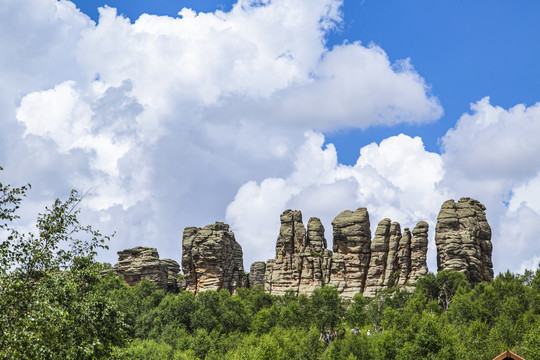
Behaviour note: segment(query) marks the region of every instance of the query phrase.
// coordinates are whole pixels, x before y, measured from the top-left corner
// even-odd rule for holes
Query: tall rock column
[[[301,261],[298,255],[306,242],[306,231],[302,221],[302,215],[300,211],[292,210],[285,210],[280,217],[281,224],[280,231],[276,244],[276,257],[272,261],[268,261],[266,269],[267,275],[266,274],[265,289],[270,293],[276,295],[284,295],[288,289],[297,292],[300,279],[300,267]]]
[[[411,247],[411,270],[408,279],[408,283],[413,284],[420,278],[427,274],[428,271],[427,264],[428,231],[429,227],[428,223],[424,221],[420,221],[415,227],[412,232]]]
[[[405,227],[401,238],[399,241],[398,248],[397,259],[399,270],[398,286],[403,286],[408,283],[409,276],[411,269],[411,233],[409,229]]]
[[[437,250],[437,258],[438,270],[456,270],[464,273],[471,284],[475,285],[483,281],[491,281],[493,277],[491,230],[485,214],[485,206],[476,200],[464,196],[457,203],[453,200],[449,200],[442,204],[437,220],[435,239]]]
[[[306,246],[300,250],[300,261],[299,267],[300,275],[300,280],[298,289],[298,293],[302,293],[307,295],[311,295],[315,289],[322,287],[323,283],[323,258],[326,246],[326,240],[324,234],[325,230],[319,218],[311,217],[308,222],[307,229]]]
[[[374,238],[371,242],[371,256],[363,294],[367,297],[373,297],[383,288],[384,278],[386,271],[386,266],[388,254],[390,238],[391,219],[386,218],[380,221],[376,229]]]
[[[366,208],[360,208],[354,211],[347,210],[342,212],[332,221],[334,242],[333,247],[334,254],[331,259],[330,273],[328,285],[336,287],[343,297],[351,299],[357,293],[362,293],[364,289],[367,274],[370,261],[371,248],[371,235],[369,217],[368,212]]]
[[[400,224],[396,222],[392,222],[389,232],[389,242],[387,258],[385,273],[383,281],[383,286],[388,289],[397,285],[400,271],[398,259],[398,253],[399,243],[402,237]]]
[[[324,237],[324,228],[318,218],[310,218],[307,229],[303,225],[301,211],[287,210],[280,216],[281,226],[276,245],[276,257],[268,261],[266,265],[265,282],[265,290],[271,294],[278,295],[283,295],[287,290],[291,290],[297,294],[301,293],[309,295],[316,289],[321,287],[324,283],[323,268],[326,241]]]
[[[196,294],[201,291],[206,290],[217,290],[226,289],[233,292],[241,285],[241,277],[244,271],[243,264],[243,255],[241,246],[236,242],[233,231],[229,231],[229,225],[217,221],[215,224],[208,225],[203,228],[189,227],[185,228],[183,235],[182,250],[182,264],[186,285],[186,290],[192,291]]]

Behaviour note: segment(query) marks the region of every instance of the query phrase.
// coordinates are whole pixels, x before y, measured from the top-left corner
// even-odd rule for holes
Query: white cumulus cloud
[[[402,134],[386,139],[379,144],[369,144],[362,148],[356,166],[347,166],[338,163],[336,150],[332,144],[324,145],[324,136],[318,133],[307,133],[305,142],[296,155],[295,170],[285,178],[267,178],[259,184],[252,181],[246,183],[239,190],[234,200],[228,207],[226,216],[247,254],[248,261],[263,260],[274,257],[275,240],[279,230],[279,216],[284,209],[291,208],[301,210],[304,216],[304,225],[311,215],[322,219],[329,245],[332,240],[331,220],[341,211],[361,207],[367,207],[370,214],[371,225],[373,231],[379,221],[386,217],[401,223],[403,227],[414,227],[418,221],[425,220],[433,227],[435,223],[438,209],[447,196],[437,188],[437,184],[442,178],[444,173],[440,156],[426,151],[420,138],[412,138]],[[431,266],[434,271],[434,257],[432,256]]]
[[[108,7],[102,8],[96,24],[67,0],[6,0],[0,11],[0,75],[1,113],[6,142],[0,144],[0,156],[7,181],[16,183],[33,182],[33,195],[28,199],[29,207],[36,208],[45,201],[66,195],[71,187],[90,191],[85,205],[96,227],[118,232],[106,261],[115,261],[114,251],[141,244],[153,246],[179,260],[183,227],[200,226],[225,218],[225,210],[243,183],[253,180],[269,189],[280,188],[299,202],[311,187],[325,187],[320,196],[346,198],[357,181],[336,163],[335,150],[331,146],[312,162],[326,166],[310,175],[305,168],[301,172],[313,180],[298,180],[298,184],[263,179],[286,179],[299,163],[295,153],[306,151],[303,162],[309,160],[321,140],[312,140],[312,148],[303,147],[305,131],[406,123],[422,123],[436,120],[443,111],[423,79],[406,60],[392,62],[381,48],[353,42],[330,48],[324,44],[327,33],[340,25],[342,0],[314,0],[238,1],[229,12],[197,13],[189,9],[179,9],[179,17],[143,15],[133,23]],[[282,202],[278,195],[268,206],[277,208]],[[365,171],[382,186],[387,180]],[[247,184],[237,194],[253,195]]]

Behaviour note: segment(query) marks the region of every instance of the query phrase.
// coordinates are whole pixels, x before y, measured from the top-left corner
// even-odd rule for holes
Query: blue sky
[[[116,250],[141,245],[157,247],[162,256],[180,260],[182,228],[203,225],[217,221],[229,222],[244,250],[245,265],[272,257],[282,211],[290,207],[302,210],[305,218],[321,217],[331,243],[331,220],[342,210],[367,206],[373,227],[386,216],[410,228],[423,219],[431,225],[428,265],[435,272],[434,226],[440,206],[445,199],[469,196],[484,202],[493,234],[495,272],[537,267],[540,257],[540,144],[537,140],[540,126],[539,6],[537,2],[478,1],[462,2],[299,0],[183,1],[1,0],[0,29],[0,112],[4,133],[0,138],[0,158],[3,181],[34,185],[20,226],[31,230],[34,213],[73,188],[90,192],[83,206],[85,219],[106,232],[117,231],[109,252],[100,254],[100,259],[114,263]]]

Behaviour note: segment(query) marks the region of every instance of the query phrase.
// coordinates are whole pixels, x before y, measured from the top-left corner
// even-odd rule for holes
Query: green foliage
[[[320,331],[324,331],[328,329],[333,329],[340,325],[345,313],[344,304],[336,289],[328,286],[323,287],[315,290],[311,296],[311,301],[314,315],[313,318],[315,324]]]
[[[380,293],[376,298],[365,298],[359,293],[350,301],[343,301],[334,288],[326,287],[317,290],[309,297],[290,292],[281,297],[270,296],[261,289],[241,289],[234,296],[227,292],[205,291],[196,297],[186,292],[165,295],[148,283],[129,288],[112,276],[100,284],[112,298],[135,315],[130,323],[136,328],[131,332],[141,337],[122,350],[133,358],[194,359],[413,359],[443,359],[466,358],[490,359],[508,348],[530,359],[538,359],[540,313],[538,304],[540,271],[521,276],[504,273],[489,284],[479,284],[473,289],[462,281],[464,275],[457,273],[429,274],[418,283],[413,293],[402,291]],[[319,339],[322,331],[342,329],[345,320],[349,327],[343,336],[327,344]],[[350,332],[350,327],[361,328],[360,336]],[[369,328],[372,333],[369,337],[365,334]]]
[[[101,265],[94,261],[97,249],[106,247],[105,242],[110,239],[88,226],[81,225],[77,217],[79,213],[77,207],[82,198],[75,190],[66,201],[56,200],[53,205],[37,218],[37,233],[22,234],[12,227],[11,222],[17,218],[16,212],[28,187],[14,188],[0,184],[0,227],[3,231],[0,246],[0,334],[0,357],[4,359],[78,359],[111,358],[115,345],[123,345],[125,338],[125,328],[122,315],[114,302],[101,291]]]

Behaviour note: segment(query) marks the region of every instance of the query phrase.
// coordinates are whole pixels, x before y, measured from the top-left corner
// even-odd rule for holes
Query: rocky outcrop
[[[340,213],[336,217],[332,222],[333,228],[333,255],[331,259],[330,274],[328,285],[336,287],[342,296],[346,298],[351,298],[357,293],[362,293],[364,288],[370,261],[371,247],[371,236],[369,216],[368,212],[366,208],[360,208],[354,211],[347,210]]]
[[[398,286],[403,286],[408,283],[410,271],[411,271],[411,234],[409,228],[404,228],[404,230],[400,240],[399,241],[397,259],[399,270]]]
[[[426,257],[428,224],[420,221],[413,231],[413,238],[406,227],[402,236],[400,224],[384,218],[379,224],[372,241],[371,236],[369,214],[365,208],[360,208],[354,211],[343,211],[333,221],[333,252],[326,249],[326,240],[324,236],[324,228],[318,218],[310,218],[306,230],[302,222],[302,215],[300,211],[286,210],[281,216],[281,227],[276,246],[276,257],[267,261],[264,282],[266,291],[271,294],[282,295],[290,289],[297,294],[310,294],[316,289],[326,285],[334,286],[343,298],[351,298],[358,293],[363,293],[367,297],[374,297],[380,292],[397,286],[404,287],[411,284],[427,273]]]
[[[262,286],[270,294],[283,295],[287,292],[310,295],[315,290],[325,285],[334,286],[342,296],[349,299],[359,292],[367,297],[373,297],[385,290],[397,287],[410,289],[412,285],[427,273],[428,222],[420,221],[411,232],[407,227],[401,232],[400,224],[387,219],[380,221],[371,240],[369,213],[364,207],[353,211],[345,210],[333,219],[333,251],[327,249],[324,227],[318,218],[310,218],[306,227],[303,223],[301,211],[287,210],[280,217],[281,225],[276,244],[276,257],[265,262],[256,262],[251,265],[249,277],[244,275],[242,251],[228,225],[220,222],[200,228],[188,227],[184,230],[182,264],[184,276],[180,281],[178,274],[181,267],[172,259],[160,259],[156,249],[139,247],[118,252],[119,260],[112,271],[123,276],[127,284],[134,285],[144,279],[154,282],[161,289],[175,293],[184,288],[195,293],[205,290],[217,290],[226,289],[233,292],[240,287]],[[435,239],[437,250],[438,270],[455,270],[463,272],[473,285],[493,278],[491,231],[485,215],[485,207],[477,201],[469,198],[462,198],[457,203],[451,200],[444,203],[438,217]]]
[[[456,270],[464,273],[469,281],[473,285],[483,281],[491,281],[493,277],[491,230],[486,218],[484,205],[476,200],[466,197],[460,199],[457,203],[453,200],[449,200],[442,204],[437,220],[435,239],[437,250],[437,258],[438,270]]]
[[[217,290],[226,289],[234,293],[236,288],[241,286],[244,272],[242,248],[235,239],[233,232],[229,230],[229,225],[219,222],[202,228],[192,227],[186,227],[183,234],[182,249],[182,267],[186,284],[186,290],[196,293],[205,290]]]
[[[412,232],[411,247],[411,255],[410,265],[411,263],[410,272],[408,278],[408,283],[415,283],[420,278],[426,275],[428,271],[427,264],[428,233],[429,226],[427,222],[421,220],[415,227]]]
[[[251,264],[249,276],[249,287],[253,288],[257,286],[262,286],[264,287],[265,280],[265,276],[266,264],[264,261],[258,261]]]
[[[281,223],[280,232],[276,244],[276,257],[266,263],[265,290],[271,294],[282,295],[289,290],[297,293],[310,294],[316,289],[322,286],[325,272],[324,265],[324,257],[326,242],[324,235],[324,228],[318,218],[310,218],[306,232],[302,219],[301,211],[285,210],[280,218]]]
[[[389,242],[387,259],[385,273],[383,280],[383,287],[387,288],[391,288],[397,285],[400,272],[400,269],[398,255],[399,243],[402,236],[400,224],[396,222],[392,222],[390,227],[389,236]]]
[[[389,219],[383,219],[378,225],[373,239],[371,243],[371,258],[365,286],[363,293],[365,297],[371,297],[375,296],[380,292],[398,285],[398,281],[401,271],[398,253],[399,243],[402,237],[400,224]],[[404,261],[405,266],[409,266],[410,257]],[[403,284],[407,283],[409,269],[406,268],[407,277]]]
[[[387,218],[381,221],[376,228],[375,235],[371,243],[371,256],[364,292],[364,296],[369,297],[375,296],[379,290],[383,288],[386,272],[387,259],[389,250],[390,234],[391,220]]]
[[[137,284],[144,279],[151,281],[160,289],[172,292],[179,292],[178,276],[180,269],[179,265],[176,261],[169,259],[159,259],[159,254],[155,248],[145,247],[135,247],[135,248],[123,250],[118,252],[119,259],[117,264],[115,264],[112,270],[115,274],[123,276],[124,280],[128,285],[132,286]]]

